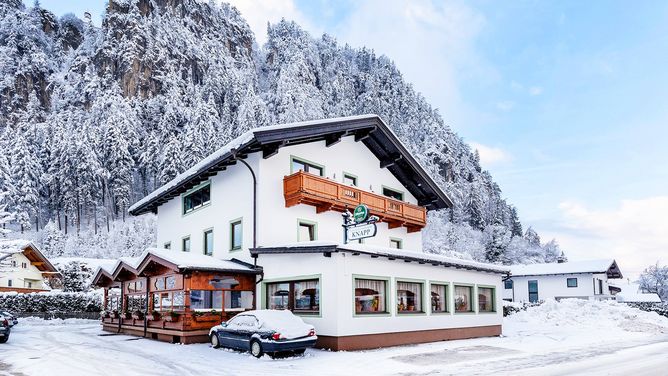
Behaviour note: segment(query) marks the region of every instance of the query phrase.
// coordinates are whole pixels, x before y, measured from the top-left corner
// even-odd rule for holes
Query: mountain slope
[[[454,254],[495,262],[550,261],[556,257],[556,243],[549,247],[531,241],[533,230],[524,235],[515,208],[506,203],[490,174],[480,168],[478,156],[444,122],[440,114],[405,80],[389,58],[375,55],[373,51],[338,45],[335,39],[326,35],[316,40],[295,23],[283,21],[269,27],[267,44],[259,49],[246,22],[233,7],[190,0],[111,0],[101,28],[68,15],[59,19],[40,7],[26,8],[17,0],[0,4],[0,57],[0,117],[1,137],[6,163],[0,155],[0,189],[12,192],[10,205],[17,213],[18,227],[37,229],[49,220],[63,232],[109,232],[117,220],[125,220],[126,207],[223,144],[252,127],[270,124],[374,112],[384,119],[455,202],[454,209],[431,214],[425,242],[427,251]],[[30,191],[35,200],[25,200],[25,191]]]

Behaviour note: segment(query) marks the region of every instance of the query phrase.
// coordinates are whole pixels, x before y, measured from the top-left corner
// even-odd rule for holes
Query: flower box
[[[176,314],[172,313],[173,314],[167,314],[162,316],[162,319],[167,322],[178,322],[180,318],[180,314]]]
[[[217,322],[222,321],[221,315],[219,314],[204,314],[202,315],[193,315],[193,317],[194,321],[199,322]]]
[[[144,318],[144,317],[143,313],[133,313],[132,316],[133,319],[136,320],[143,320]]]

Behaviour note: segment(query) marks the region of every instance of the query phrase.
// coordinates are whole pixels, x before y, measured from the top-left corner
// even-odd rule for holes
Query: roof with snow
[[[151,248],[146,250],[139,258],[139,261],[136,266],[137,271],[141,272],[150,261],[156,258],[180,271],[193,270],[199,270],[228,272],[257,273],[258,269],[254,268],[253,265],[234,259],[228,260],[224,260],[197,253],[183,252],[172,250]]]
[[[643,293],[638,283],[633,283],[626,281],[615,281],[609,284],[610,288],[614,287],[620,290],[615,296],[617,301],[622,302],[627,302],[631,303],[640,302],[655,302],[657,303],[661,302],[661,298],[655,293]]]
[[[22,253],[31,263],[33,265],[44,274],[56,275],[60,274],[55,266],[46,258],[35,244],[29,240],[19,239],[15,239],[11,240],[0,240],[0,257],[1,259],[3,254],[8,255],[18,253]]]
[[[368,255],[375,259],[380,257],[391,260],[399,259],[408,262],[416,262],[422,264],[429,264],[435,266],[441,266],[503,274],[509,274],[509,268],[505,266],[478,262],[470,260],[459,259],[440,255],[408,250],[362,244],[338,244],[333,242],[319,241],[312,241],[267,247],[259,247],[250,249],[251,255],[274,254],[313,253],[323,253],[346,252],[356,255]]]
[[[609,278],[622,278],[621,272],[614,259],[605,259],[601,260],[575,261],[574,262],[554,263],[519,265],[511,265],[511,276],[527,276],[550,275],[572,274],[595,273],[606,273]]]
[[[418,204],[431,209],[438,209],[452,206],[452,202],[410,153],[393,132],[381,119],[378,115],[362,115],[268,126],[250,130],[216,151],[189,169],[129,207],[129,214],[136,215],[156,211],[157,207],[204,181],[219,172],[225,170],[227,166],[234,165],[238,159],[245,159],[249,153],[261,151],[264,159],[274,156],[281,147],[325,140],[326,146],[334,145],[344,136],[354,135],[356,141],[362,141],[380,161],[380,168],[387,168],[411,193],[418,200]]]

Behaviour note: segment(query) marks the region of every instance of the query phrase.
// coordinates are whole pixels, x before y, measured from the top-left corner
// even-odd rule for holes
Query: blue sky
[[[448,2],[420,0],[411,1],[233,0],[253,29],[260,43],[266,39],[266,23],[284,18],[295,20],[315,35],[326,32],[353,46],[367,46],[393,59],[410,82],[438,108],[448,124],[482,153],[483,167],[490,170],[510,202],[517,206],[524,223],[535,227],[546,241],[555,236],[571,259],[614,257],[631,278],[653,262],[668,263],[668,222],[663,218],[668,208],[668,99],[668,2],[576,1],[492,1]],[[42,0],[42,6],[59,14],[70,12],[80,15],[87,9],[96,17],[103,13],[104,1]]]

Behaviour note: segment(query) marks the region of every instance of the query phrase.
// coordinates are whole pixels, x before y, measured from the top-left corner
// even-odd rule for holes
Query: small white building
[[[508,271],[506,267],[458,260],[422,253],[422,229],[427,225],[427,211],[451,207],[450,200],[377,115],[364,115],[258,128],[244,134],[135,204],[129,210],[131,214],[156,213],[158,246],[176,252],[196,252],[222,259],[235,259],[253,264],[263,272],[258,281],[254,307],[289,309],[317,328],[320,346],[335,349],[355,349],[501,334],[502,310],[498,309],[501,296],[502,278]],[[375,235],[352,243],[345,242],[342,213],[365,204],[370,215],[378,217]]]
[[[536,302],[551,299],[558,300],[568,298],[591,299],[601,300],[614,298],[609,285],[609,279],[623,278],[621,272],[614,259],[603,260],[580,261],[540,264],[518,265],[511,266],[511,276],[504,280],[503,299],[508,301],[523,302]]]
[[[44,282],[49,280],[51,284],[60,282],[60,273],[32,242],[25,240],[5,240],[0,243],[0,291],[33,292],[44,291],[50,289],[49,285]]]
[[[619,291],[615,294],[615,297],[618,302],[631,303],[659,303],[662,301],[658,294],[644,292],[637,283],[632,283],[628,281],[616,281],[610,284],[611,289],[615,288]]]

